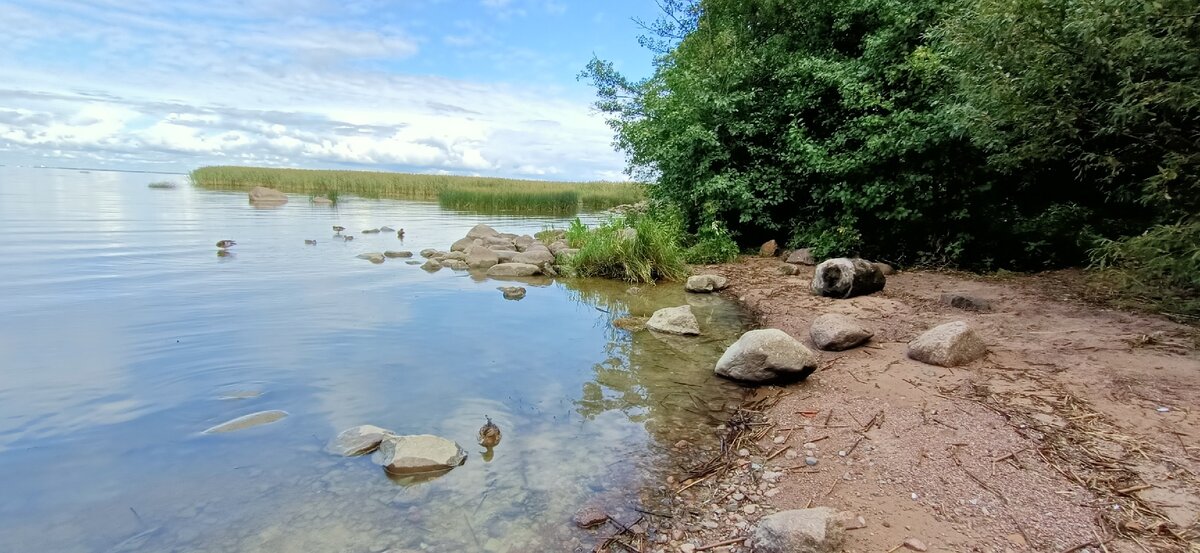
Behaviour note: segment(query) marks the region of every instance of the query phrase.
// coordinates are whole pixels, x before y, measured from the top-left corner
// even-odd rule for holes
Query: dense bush
[[[567,229],[565,237],[570,246],[579,250],[565,263],[568,271],[577,276],[611,278],[637,283],[653,282],[659,280],[678,280],[688,276],[689,270],[685,262],[680,241],[682,234],[679,221],[668,213],[651,212],[646,214],[630,213],[616,217],[593,229],[589,229],[577,219]]]
[[[690,230],[720,222],[745,244],[790,235],[792,245],[813,247],[818,255],[858,253],[903,262],[948,263],[971,267],[1035,268],[1082,263],[1098,240],[1139,235],[1151,226],[1191,218],[1200,207],[1197,179],[1200,64],[1196,0],[912,0],[706,0],[663,4],[672,12],[650,30],[657,31],[655,73],[644,81],[630,82],[602,60],[593,60],[585,73],[594,83],[632,175],[648,182],[650,195],[680,207]]]
[[[1098,268],[1106,275],[1115,277],[1115,283],[1128,295],[1170,313],[1188,316],[1194,320],[1200,320],[1200,222],[1156,226],[1141,235],[1119,241],[1103,240],[1093,253]]]

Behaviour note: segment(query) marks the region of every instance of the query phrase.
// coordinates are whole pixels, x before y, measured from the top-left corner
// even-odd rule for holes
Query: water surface
[[[345,198],[338,206],[315,206],[299,195],[283,208],[255,209],[243,194],[194,190],[179,176],[177,190],[147,189],[158,175],[0,168],[0,260],[0,550],[18,552],[167,551],[489,551],[567,550],[581,540],[567,520],[587,500],[631,495],[669,461],[666,446],[681,438],[702,439],[738,388],[713,377],[711,366],[747,323],[737,307],[715,296],[684,295],[679,285],[660,285],[631,295],[623,282],[566,279],[531,283],[525,300],[504,301],[494,281],[464,272],[428,273],[394,258],[378,266],[354,257],[361,252],[446,247],[480,221],[507,232],[530,233],[567,222],[552,218],[490,216],[448,211],[430,203]],[[457,441],[471,452],[465,465],[426,483],[389,477],[365,458],[342,459],[321,451],[325,442],[343,428],[368,422],[404,433],[434,433]],[[706,336],[688,339],[614,329],[612,318],[691,302]],[[264,409],[290,414],[275,423],[235,432],[203,435],[205,428]],[[473,439],[486,414],[504,429],[504,440],[486,463]],[[406,229],[406,238],[357,232],[383,225]],[[237,239],[233,257],[217,257],[215,241]],[[355,241],[332,240],[333,224],[345,225]]]

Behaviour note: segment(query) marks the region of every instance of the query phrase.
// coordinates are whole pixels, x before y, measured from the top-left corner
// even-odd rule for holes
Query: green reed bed
[[[291,169],[221,166],[195,169],[191,174],[192,182],[198,187],[221,190],[248,190],[256,186],[265,186],[285,192],[310,195],[345,194],[369,198],[380,198],[439,201],[451,208],[494,211],[536,211],[560,213],[571,213],[578,209],[589,211],[606,209],[618,205],[639,202],[644,196],[638,184],[600,182],[578,183],[460,176],[361,171]],[[565,207],[569,196],[575,205],[569,209]]]

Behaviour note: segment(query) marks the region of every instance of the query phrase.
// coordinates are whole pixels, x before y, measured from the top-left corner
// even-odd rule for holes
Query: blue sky
[[[368,168],[422,172],[581,180],[622,178],[623,158],[611,148],[611,132],[591,107],[593,92],[575,77],[595,52],[635,78],[650,72],[650,54],[637,46],[638,27],[631,18],[653,19],[658,11],[653,0],[581,1],[553,0],[365,0],[342,2],[327,0],[184,0],[0,1],[0,122],[0,164],[36,164],[178,171],[209,164]]]

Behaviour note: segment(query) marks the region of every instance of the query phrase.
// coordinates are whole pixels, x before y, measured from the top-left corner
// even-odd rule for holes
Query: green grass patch
[[[629,214],[612,219],[595,229],[588,229],[577,218],[566,231],[566,239],[571,246],[580,250],[565,263],[573,275],[619,279],[635,283],[653,282],[659,280],[679,280],[686,277],[690,271],[685,261],[680,240],[683,234],[678,219],[670,216],[646,214]]]
[[[219,190],[248,190],[256,186],[266,186],[287,193],[334,196],[340,193],[370,198],[437,201],[449,208],[477,211],[530,212],[569,214],[578,211],[595,211],[640,201],[644,197],[642,187],[635,183],[591,182],[582,183],[365,171],[287,169],[227,166],[213,166],[196,169],[191,174],[191,180],[198,187]]]
[[[1200,220],[1167,225],[1157,225],[1140,235],[1119,240],[1104,240],[1091,252],[1095,280],[1104,282],[1117,292],[1116,303],[1135,307],[1142,306],[1193,323],[1200,322]]]

